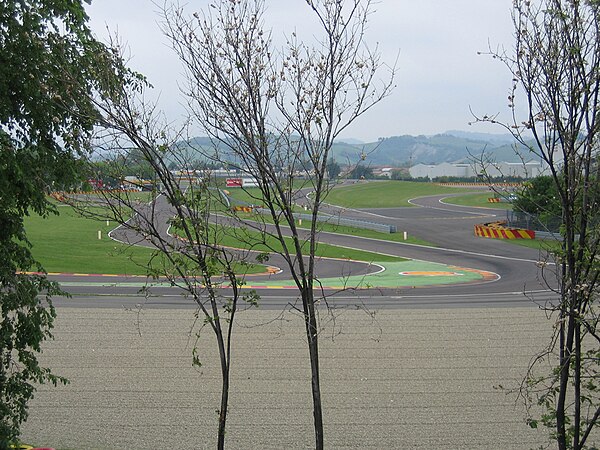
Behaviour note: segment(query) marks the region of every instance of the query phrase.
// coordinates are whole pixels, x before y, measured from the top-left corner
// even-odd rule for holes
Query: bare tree
[[[216,144],[213,152],[204,156],[241,169],[256,181],[260,193],[256,198],[266,207],[272,225],[261,229],[262,233],[274,236],[281,246],[279,251],[286,261],[300,295],[301,305],[298,309],[304,318],[311,367],[313,408],[316,449],[323,449],[324,443],[319,368],[319,325],[317,304],[324,296],[316,290],[319,286],[315,268],[315,252],[318,242],[317,216],[330,186],[327,176],[327,164],[334,140],[352,123],[391,92],[394,72],[391,66],[384,82],[377,81],[383,65],[377,50],[370,51],[363,40],[372,3],[368,0],[308,0],[307,4],[321,28],[322,36],[314,47],[306,44],[292,31],[283,50],[275,50],[269,31],[263,26],[265,7],[263,0],[217,2],[205,11],[188,17],[181,7],[164,9],[164,29],[187,71],[188,82],[184,89],[194,119]],[[294,218],[295,204],[305,191],[310,191],[311,224],[307,234],[301,233]]]
[[[523,387],[523,394],[545,409],[540,419],[530,418],[529,422],[534,428],[540,422],[549,428],[560,449],[587,449],[590,436],[600,417],[599,375],[600,335],[597,330],[598,320],[599,230],[599,163],[598,159],[600,122],[600,3],[596,0],[515,0],[513,18],[516,39],[514,53],[492,51],[491,55],[503,61],[513,75],[513,85],[508,98],[512,114],[512,122],[503,124],[536,157],[544,162],[557,190],[562,211],[560,249],[553,253],[556,265],[556,283],[551,285],[559,295],[558,303],[543,306],[555,317],[554,335],[546,351],[535,358]],[[519,99],[524,95],[527,118],[519,119]],[[486,116],[479,120],[498,123],[498,118]],[[553,267],[543,264],[545,273]]]
[[[220,245],[222,228],[210,213],[220,207],[221,198],[209,173],[199,176],[192,168],[195,162],[176,142],[181,139],[176,132],[172,138],[155,109],[144,100],[145,80],[123,68],[130,75],[115,95],[94,100],[100,115],[97,119],[101,126],[96,137],[97,154],[103,161],[103,177],[119,181],[121,189],[105,190],[95,197],[72,196],[68,200],[84,214],[101,220],[110,219],[121,225],[111,236],[131,245],[146,245],[156,249],[145,267],[150,278],[145,290],[150,292],[155,281],[179,287],[186,298],[190,298],[197,305],[196,320],[201,325],[191,327],[192,338],[198,340],[204,327],[212,330],[218,350],[222,384],[218,423],[217,448],[224,449],[230,388],[231,354],[236,314],[243,308],[257,306],[259,298],[254,290],[241,291],[247,265],[247,252],[230,250]],[[125,179],[132,167],[143,163],[152,175],[151,180]],[[198,346],[194,344],[192,362],[197,368],[203,364]],[[146,198],[136,188],[149,185],[152,190]],[[179,167],[180,173],[169,170],[170,165]],[[90,168],[93,173],[98,162],[92,162]]]

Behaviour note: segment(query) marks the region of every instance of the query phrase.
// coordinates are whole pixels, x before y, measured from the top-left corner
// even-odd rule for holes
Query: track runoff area
[[[492,272],[422,261],[409,260],[402,262],[370,263],[374,266],[375,272],[369,274],[355,276],[323,278],[319,280],[319,288],[334,290],[344,289],[350,287],[354,289],[387,288],[406,288],[425,287],[445,285],[464,285],[497,280],[499,276]],[[146,284],[144,276],[129,276],[93,274],[51,273],[50,276],[69,277],[70,281],[61,281],[62,286],[87,286],[144,287]],[[260,279],[261,275],[247,275],[244,287],[251,289],[255,288],[264,289],[297,289],[292,280],[274,278],[266,280]],[[171,283],[158,281],[151,284],[157,287],[168,287]]]

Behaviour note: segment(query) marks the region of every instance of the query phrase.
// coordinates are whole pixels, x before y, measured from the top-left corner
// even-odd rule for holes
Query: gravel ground
[[[372,316],[360,311],[340,311],[334,320],[325,315],[321,346],[321,366],[326,448],[527,449],[546,443],[545,431],[530,430],[524,423],[525,411],[515,394],[506,394],[493,386],[517,386],[533,354],[547,343],[551,325],[542,311],[532,308],[497,309],[385,310]],[[208,328],[203,329],[197,344],[203,365],[201,369],[191,367],[191,353],[196,339],[189,334],[198,330],[191,310],[145,310],[137,312],[120,309],[87,309],[59,308],[54,341],[46,345],[42,361],[72,381],[67,387],[41,386],[31,404],[30,417],[24,428],[23,440],[60,449],[98,449],[215,448],[220,379],[214,341]],[[234,449],[292,449],[313,447],[312,420],[308,359],[302,324],[299,316],[259,310],[240,313],[235,330],[227,447]]]

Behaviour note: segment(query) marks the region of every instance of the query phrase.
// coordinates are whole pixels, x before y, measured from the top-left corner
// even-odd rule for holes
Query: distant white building
[[[393,168],[391,167],[376,167],[378,168],[373,168],[373,174],[374,176],[391,178],[393,172]]]
[[[494,177],[518,177],[526,179],[530,178],[534,178],[544,173],[545,172],[544,167],[540,162],[514,163],[509,163],[503,162],[486,167],[485,173],[489,176]]]
[[[409,172],[412,178],[428,178],[432,179],[444,176],[453,177],[473,177],[475,176],[469,164],[460,164],[443,163],[436,165],[432,165],[418,164],[410,168]]]
[[[432,179],[445,176],[449,177],[472,178],[476,177],[480,174],[484,174],[492,178],[505,177],[533,178],[545,173],[546,170],[540,162],[515,163],[501,162],[484,166],[476,163],[470,164],[462,163],[458,164],[444,163],[436,165],[431,165],[419,164],[412,167],[408,170],[412,178],[427,178]]]

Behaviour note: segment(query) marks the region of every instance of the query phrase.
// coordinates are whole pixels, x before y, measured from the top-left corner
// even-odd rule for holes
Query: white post
[[[101,240],[101,232],[102,234],[101,230],[98,230],[98,240]]]
[[[404,240],[407,240],[407,233],[408,232],[404,231],[403,236]]]
[[[109,226],[110,222],[109,224],[109,220],[106,220],[106,226]]]
[[[299,219],[298,222],[298,223],[301,227],[302,223],[302,219]]]

